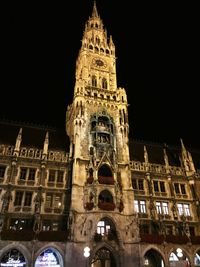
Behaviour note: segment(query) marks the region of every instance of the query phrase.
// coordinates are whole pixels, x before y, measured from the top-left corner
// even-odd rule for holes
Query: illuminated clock
[[[100,59],[96,59],[95,62],[96,66],[103,67],[104,66],[104,62]]]
[[[100,67],[105,68],[106,66],[106,64],[102,59],[98,58],[94,58],[93,60],[93,64],[95,67],[102,68]]]

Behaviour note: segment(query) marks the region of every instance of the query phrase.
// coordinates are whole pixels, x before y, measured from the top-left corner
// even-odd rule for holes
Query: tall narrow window
[[[96,76],[93,75],[92,78],[92,85],[93,87],[97,87],[97,81]]]
[[[166,202],[158,202],[157,200],[156,205],[156,210],[158,214],[163,214],[168,215],[169,214],[168,203]]]
[[[35,177],[36,169],[31,168],[30,170],[29,168],[29,171],[28,180],[32,180],[33,182],[35,179]]]
[[[46,208],[52,208],[52,195],[50,194],[46,196],[46,203],[45,204]]]
[[[53,203],[54,208],[60,208],[61,206],[61,196],[57,195],[54,197],[54,205]]]
[[[6,167],[4,166],[0,166],[0,178],[4,178],[5,172]]]
[[[177,206],[179,215],[191,216],[189,215],[191,215],[190,212],[189,204],[178,203]]]
[[[32,198],[32,192],[26,192],[25,195],[24,206],[31,206]]]
[[[165,183],[164,182],[160,182],[160,190],[161,192],[165,192]]]
[[[162,214],[161,202],[160,204],[160,202],[156,202],[156,209],[158,214]]]
[[[186,184],[180,184],[181,189],[181,193],[184,194],[186,194],[185,185]]]
[[[57,174],[57,182],[59,183],[63,183],[63,178],[64,172],[60,170],[59,170]]]
[[[55,170],[50,170],[49,173],[49,182],[54,182],[55,180]]]
[[[146,213],[146,202],[143,200],[134,200],[134,204],[135,210],[137,213]]]
[[[14,206],[21,206],[22,203],[23,193],[22,191],[17,191],[15,197]]]
[[[153,183],[154,187],[154,190],[155,192],[159,192],[158,181],[154,181]]]
[[[22,180],[26,180],[27,168],[21,168],[20,172],[20,176],[19,179]]]
[[[186,185],[182,183],[174,183],[174,189],[176,194],[186,195]]]
[[[103,89],[107,89],[107,81],[104,77],[102,80],[102,87]]]

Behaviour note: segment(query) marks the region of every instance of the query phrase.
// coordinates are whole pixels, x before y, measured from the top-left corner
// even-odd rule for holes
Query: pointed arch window
[[[98,180],[100,184],[114,184],[114,180],[112,172],[109,166],[105,164],[103,165],[102,165],[98,171]]]
[[[98,221],[97,226],[96,232],[94,236],[94,240],[97,241],[97,242],[102,240],[102,237],[104,237],[104,240],[118,240],[116,229],[115,223],[109,218],[107,217],[105,217]]]
[[[92,85],[93,87],[97,87],[97,80],[95,75],[93,75],[92,78]]]
[[[103,78],[102,81],[102,87],[103,89],[107,89],[107,82],[106,78]]]
[[[96,37],[96,42],[99,45],[100,44],[100,40],[99,37]],[[97,25],[98,26],[98,25]],[[97,28],[98,28],[98,27]]]
[[[114,233],[116,233],[116,229],[115,225],[112,220],[106,217],[105,217],[103,218],[99,221],[98,220],[97,227],[97,233],[103,236],[105,235],[109,235],[107,234],[111,233],[111,231]]]

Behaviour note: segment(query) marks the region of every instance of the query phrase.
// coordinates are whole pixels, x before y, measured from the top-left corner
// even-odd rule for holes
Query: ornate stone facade
[[[0,266],[45,266],[69,267],[81,266],[102,267],[177,266],[200,266],[200,152],[187,150],[182,140],[179,148],[158,144],[153,144],[136,141],[129,138],[128,103],[125,89],[117,87],[115,46],[111,36],[108,38],[94,2],[92,14],[86,23],[81,45],[76,64],[76,78],[73,101],[67,109],[66,120],[66,133],[62,134],[56,130],[4,122],[1,123],[0,158]],[[90,249],[88,254],[86,247]]]

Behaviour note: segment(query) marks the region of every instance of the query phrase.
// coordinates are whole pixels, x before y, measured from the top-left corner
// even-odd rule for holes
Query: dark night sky
[[[180,138],[183,138],[186,147],[200,148],[199,119],[199,97],[197,97],[199,87],[199,34],[197,6],[193,3],[149,3],[128,0],[120,1],[97,0],[97,8],[109,35],[111,34],[116,47],[118,86],[124,87],[128,93],[130,133],[135,139],[176,145],[180,146]],[[73,2],[47,1],[29,2],[25,4],[15,4],[5,7],[1,36],[1,92],[0,119],[14,120],[64,128],[66,108],[72,99],[75,77],[75,63],[81,43],[85,23],[92,12],[93,0],[78,0]]]

